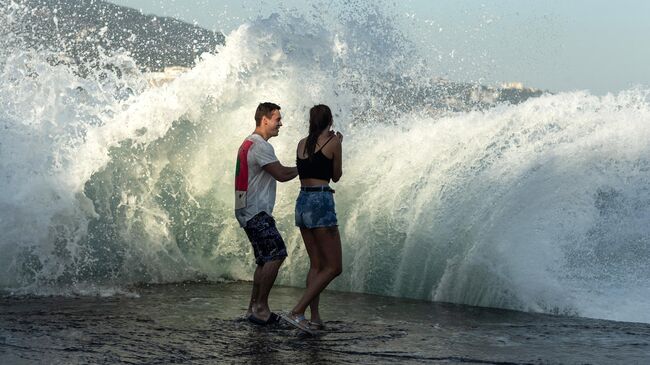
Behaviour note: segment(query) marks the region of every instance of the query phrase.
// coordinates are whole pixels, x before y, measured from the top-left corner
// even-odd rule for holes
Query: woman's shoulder
[[[341,142],[340,140],[334,132],[331,132],[329,136],[327,138],[325,143],[326,143],[325,147],[334,148],[335,148],[342,143]]]
[[[307,137],[303,137],[305,138],[300,139],[297,145],[297,150],[300,150],[302,147],[303,149],[306,142]]]
[[[340,140],[339,136],[336,135],[336,133],[332,132],[332,139],[330,143],[334,143],[335,145],[339,145],[341,144],[341,140]]]

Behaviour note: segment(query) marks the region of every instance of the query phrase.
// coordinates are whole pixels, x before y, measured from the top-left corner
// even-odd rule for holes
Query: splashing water
[[[517,105],[495,103],[477,109],[475,100],[459,97],[446,104],[426,93],[436,77],[379,8],[355,1],[358,9],[334,20],[294,14],[273,16],[243,25],[231,33],[217,54],[204,54],[196,66],[170,83],[153,89],[128,54],[102,55],[104,67],[81,77],[72,66],[51,62],[52,53],[28,49],[6,34],[2,43],[13,51],[2,53],[0,84],[0,251],[0,287],[11,293],[52,294],[111,292],[138,282],[173,282],[187,280],[250,279],[253,263],[250,247],[233,214],[234,156],[240,142],[253,128],[252,116],[258,102],[272,101],[282,105],[284,128],[272,142],[282,163],[292,164],[296,141],[307,131],[306,112],[314,103],[330,104],[335,112],[335,128],[345,133],[344,176],[336,188],[337,208],[344,249],[344,273],[332,286],[336,289],[477,305],[631,321],[649,322],[650,275],[649,216],[650,146],[650,99],[645,89],[598,97],[582,91],[542,96]],[[302,285],[308,263],[299,234],[292,221],[297,181],[279,185],[275,215],[290,252],[278,279],[281,284]],[[455,95],[451,82],[433,87],[447,89],[446,101]]]

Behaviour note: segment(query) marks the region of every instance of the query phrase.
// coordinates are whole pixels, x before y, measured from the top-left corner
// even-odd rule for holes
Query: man
[[[252,245],[257,266],[253,278],[253,286],[247,316],[251,322],[263,325],[279,321],[279,316],[271,312],[268,305],[268,297],[277,275],[278,270],[287,254],[284,242],[276,227],[272,214],[276,193],[276,181],[285,182],[297,177],[297,167],[284,167],[278,160],[269,139],[278,135],[281,124],[280,106],[266,102],[258,105],[255,115],[256,127],[254,132],[244,140],[238,151],[235,187],[236,192],[235,215],[241,227],[243,227]]]

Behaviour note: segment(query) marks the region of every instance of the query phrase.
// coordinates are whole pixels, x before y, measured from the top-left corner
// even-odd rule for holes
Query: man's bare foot
[[[270,317],[271,316],[271,312],[269,308],[267,307],[260,307],[256,308],[253,308],[253,310],[251,314],[257,318],[263,321],[267,321]]]

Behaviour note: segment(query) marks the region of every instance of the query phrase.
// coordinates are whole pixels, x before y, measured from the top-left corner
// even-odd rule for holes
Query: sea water
[[[251,247],[233,215],[234,164],[238,145],[254,128],[253,114],[258,102],[271,101],[282,106],[283,124],[279,136],[270,140],[282,164],[294,165],[296,142],[307,133],[308,108],[321,102],[333,107],[335,128],[344,134],[343,178],[334,187],[343,248],[343,274],[329,287],[338,290],[514,310],[650,323],[650,191],[647,183],[650,179],[650,99],[648,90],[634,89],[598,96],[582,91],[544,94],[520,103],[498,102],[495,92],[475,86],[469,94],[456,93],[453,82],[443,81],[380,7],[358,1],[355,11],[347,12],[342,2],[332,8],[333,15],[281,13],[245,23],[227,35],[225,45],[201,56],[196,65],[170,83],[152,88],[129,54],[119,53],[101,56],[100,66],[82,75],[72,66],[51,61],[55,53],[27,48],[7,25],[17,23],[25,9],[16,3],[4,7],[0,81],[0,285],[6,295],[85,295],[130,293],[131,284],[194,281],[250,280],[253,266]],[[308,260],[298,231],[293,224],[293,206],[299,182],[280,183],[274,215],[290,251],[277,280],[280,285],[303,286]]]
[[[129,288],[139,296],[124,295],[65,297],[0,297],[0,362],[4,364],[68,364],[113,363],[145,364],[158,363],[229,364],[554,364],[645,364],[650,356],[650,325],[644,324],[530,313],[328,290],[321,295],[321,314],[326,329],[310,337],[285,322],[262,327],[254,325],[243,318],[252,284],[243,282],[215,283],[193,283],[144,285]],[[302,288],[274,286],[269,302],[274,310],[291,308],[302,294]]]

